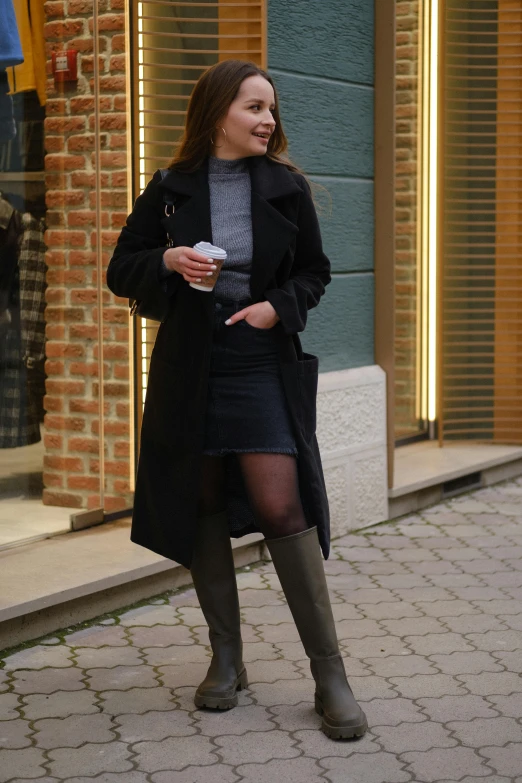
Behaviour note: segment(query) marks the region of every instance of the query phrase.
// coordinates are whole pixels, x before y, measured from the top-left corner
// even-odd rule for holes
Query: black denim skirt
[[[276,329],[259,329],[242,320],[227,327],[224,322],[232,315],[250,304],[250,300],[240,301],[216,299],[214,327],[206,414],[204,454],[216,456],[245,452],[268,452],[298,455],[279,369]]]

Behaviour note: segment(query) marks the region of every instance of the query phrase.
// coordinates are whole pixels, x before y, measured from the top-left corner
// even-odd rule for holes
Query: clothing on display
[[[0,146],[0,171],[43,171],[45,154],[44,141],[44,130],[45,108],[40,105],[37,93],[34,90],[6,97],[12,101],[14,121],[16,126],[16,138],[13,138]]]
[[[15,138],[17,131],[14,116],[13,98],[8,94],[9,90],[9,85],[6,70],[0,70],[0,143],[5,142],[9,142]]]
[[[44,143],[43,124],[45,117],[46,87],[46,58],[44,32],[45,14],[43,0],[13,0],[0,0],[0,171],[42,171],[44,167]]]
[[[0,448],[11,448],[38,442],[40,438],[40,424],[44,416],[43,399],[45,392],[45,321],[44,317],[45,305],[46,272],[44,234],[44,223],[28,213],[21,213],[13,207],[5,197],[0,198]]]
[[[0,0],[0,69],[4,69],[11,66],[16,66],[22,64],[24,60],[17,22],[13,5],[13,0]]]
[[[22,232],[21,214],[16,210],[4,199],[0,197],[0,249],[1,253],[0,272],[0,339],[3,339],[9,325],[13,319],[11,302],[13,288],[18,265],[19,243],[19,238]]]
[[[14,0],[14,4],[17,25],[23,53],[24,62],[9,69],[8,74],[12,94],[34,90],[37,91],[40,105],[44,105],[46,101],[46,59],[44,33],[45,14],[43,0]],[[5,0],[0,0],[1,5]]]

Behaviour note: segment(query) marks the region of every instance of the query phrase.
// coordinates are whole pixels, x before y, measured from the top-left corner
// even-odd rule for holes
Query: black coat
[[[163,293],[159,273],[168,233],[175,246],[193,246],[199,241],[212,241],[207,161],[195,173],[170,171],[162,182],[158,171],[139,197],[121,233],[107,272],[108,286],[116,295],[141,300],[154,296],[165,297],[169,315],[160,326],[151,359],[142,427],[131,540],[157,553],[190,567],[196,518],[204,435],[204,425],[212,335],[214,294],[191,288],[177,272],[170,276]],[[330,279],[330,262],[323,252],[317,216],[306,179],[261,155],[248,159],[252,189],[253,261],[250,285],[253,302],[269,300],[280,318],[274,329],[278,330],[280,367],[298,450],[298,465],[301,496],[308,525],[317,525],[324,558],[328,557],[330,540],[328,503],[315,431],[318,358],[303,353],[298,335],[306,326],[308,310],[317,305]],[[258,530],[247,499],[236,458],[227,457],[228,510],[234,537]],[[175,214],[165,217],[164,188],[175,196]]]

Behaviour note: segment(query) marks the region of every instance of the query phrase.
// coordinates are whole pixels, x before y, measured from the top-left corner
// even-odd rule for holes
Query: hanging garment
[[[10,321],[0,334],[0,448],[9,448],[27,445],[40,441],[40,423],[43,417],[43,397],[45,393],[45,322],[44,318],[46,281],[45,246],[43,239],[44,224],[28,213],[21,215],[14,209],[11,218],[18,216],[20,230],[17,247],[17,263],[8,294]],[[5,201],[0,198],[0,231],[3,231],[8,212]],[[2,251],[0,262],[3,266],[4,255]]]
[[[16,135],[16,126],[14,116],[13,98],[8,94],[9,90],[9,85],[6,70],[0,70],[0,143],[10,142]]]
[[[44,315],[47,266],[45,260],[46,246],[44,242],[44,232],[45,228],[42,220],[37,220],[29,213],[24,213],[22,217],[22,234],[18,264],[20,280],[20,310],[23,357],[27,367],[31,363],[42,360],[45,354],[45,320]]]
[[[46,59],[44,35],[44,27],[45,17],[43,0],[14,0],[14,4],[24,59],[23,64],[16,66],[8,71],[11,93],[25,92],[36,89],[41,106],[46,103]]]
[[[0,340],[3,338],[13,320],[12,293],[15,279],[18,269],[19,239],[22,231],[21,226],[21,214],[7,201],[0,196]]]
[[[44,171],[45,165],[44,129],[45,108],[40,105],[38,96],[35,90],[6,96],[13,102],[13,111],[16,130],[16,138],[0,146],[0,171]],[[32,208],[20,208],[22,212],[28,211],[35,215]]]
[[[13,0],[0,0],[0,69],[18,65],[24,62],[24,60],[13,3]]]

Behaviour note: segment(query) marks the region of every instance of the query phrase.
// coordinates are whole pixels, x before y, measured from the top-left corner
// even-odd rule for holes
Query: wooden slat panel
[[[516,67],[518,79],[522,79],[522,49],[519,42],[514,52],[511,48],[512,34],[518,32],[518,41],[522,40],[522,8],[518,8],[516,13],[502,13],[513,3],[499,0],[497,116],[498,125],[497,140],[497,154],[500,159],[506,155],[510,157],[511,171],[498,164],[496,174],[497,194],[504,196],[509,191],[510,203],[497,206],[496,240],[497,238],[495,305],[496,313],[503,312],[514,291],[522,285],[522,274],[519,257],[518,264],[506,250],[510,246],[519,250],[522,246],[522,188],[520,181],[522,174],[522,88],[519,80],[518,90],[503,88],[509,70]],[[522,326],[522,312],[519,308],[510,318],[496,319],[495,328],[495,346],[494,439],[501,442],[508,434],[511,440],[514,428],[516,438],[520,437],[522,406],[522,369],[520,365],[522,344],[517,330]],[[507,365],[500,357],[507,352],[512,360]],[[499,219],[504,215],[509,215],[509,221]],[[518,303],[522,300],[519,292]]]
[[[445,0],[444,19],[444,135],[445,161],[442,187],[444,191],[442,273],[443,299],[441,417],[443,439],[474,438],[502,443],[522,443],[522,270],[520,265],[522,241],[522,0]]]

